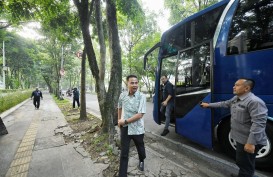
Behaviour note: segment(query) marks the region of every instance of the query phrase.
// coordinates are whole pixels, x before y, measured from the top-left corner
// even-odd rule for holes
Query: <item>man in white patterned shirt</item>
[[[136,146],[138,153],[139,158],[139,162],[138,169],[144,172],[144,160],[146,156],[144,144],[144,125],[143,116],[146,112],[146,96],[138,91],[138,81],[137,76],[133,75],[129,75],[126,79],[127,81],[128,91],[122,92],[119,98],[118,105],[118,125],[121,131],[121,153],[120,158],[119,177],[127,177],[128,159],[130,144],[131,139],[133,140]]]

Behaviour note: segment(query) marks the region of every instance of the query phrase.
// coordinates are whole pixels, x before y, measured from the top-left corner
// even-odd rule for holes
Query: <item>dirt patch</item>
[[[103,172],[103,176],[108,177],[113,177],[117,176],[118,172],[119,158],[119,153],[117,148],[109,145],[108,142],[108,134],[102,134],[100,130],[101,121],[102,120],[92,115],[87,113],[87,120],[80,120],[80,109],[75,109],[71,108],[71,103],[67,103],[59,104],[57,103],[59,107],[63,113],[69,125],[73,131],[71,135],[64,137],[66,143],[70,143],[72,142],[76,143],[80,143],[83,148],[90,154],[92,160],[101,163],[109,164],[109,167]]]

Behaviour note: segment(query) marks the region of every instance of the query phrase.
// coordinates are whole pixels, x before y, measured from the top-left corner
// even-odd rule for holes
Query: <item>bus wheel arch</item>
[[[267,145],[268,146],[265,146],[261,149],[259,151],[256,158],[256,167],[262,169],[269,169],[273,168],[273,163],[272,165],[273,157],[273,122],[268,120],[266,127],[266,133],[268,138]],[[236,142],[231,138],[230,133],[230,117],[228,118],[223,120],[219,125],[217,131],[217,135],[222,151],[226,153],[229,156],[235,159],[236,151]]]

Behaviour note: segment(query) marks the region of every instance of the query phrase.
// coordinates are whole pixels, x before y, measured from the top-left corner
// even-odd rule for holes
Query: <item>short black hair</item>
[[[250,90],[254,90],[253,89],[255,85],[255,81],[253,79],[247,78],[239,78],[246,81],[243,83],[245,84],[249,86],[250,86]]]
[[[131,75],[133,74],[129,75],[126,77],[126,81],[128,82],[130,78],[137,78],[137,76],[135,75]]]
[[[166,77],[164,78],[168,79],[167,75],[163,74],[165,75],[160,76],[162,77]]]

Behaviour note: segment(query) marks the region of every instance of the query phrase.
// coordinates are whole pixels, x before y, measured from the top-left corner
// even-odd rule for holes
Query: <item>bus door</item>
[[[201,101],[210,102],[211,100],[211,66],[210,64],[212,60],[212,41],[208,41],[185,50],[179,51],[177,59],[175,82],[175,103],[174,112],[176,124],[175,125],[177,133],[192,140],[193,141],[204,146],[208,148],[212,148],[213,127],[212,122],[211,109],[204,109],[199,106]]]

